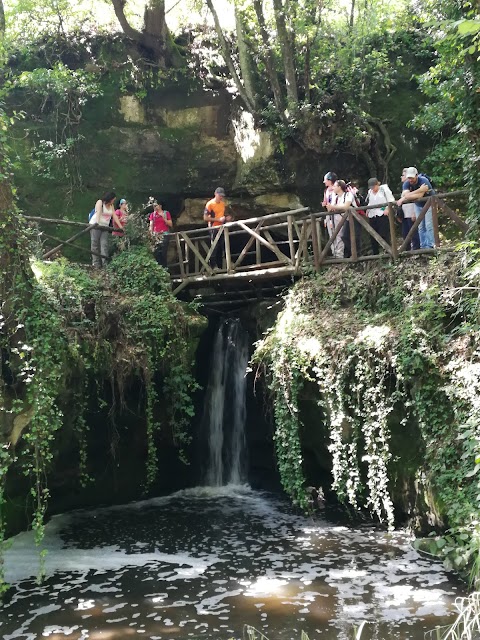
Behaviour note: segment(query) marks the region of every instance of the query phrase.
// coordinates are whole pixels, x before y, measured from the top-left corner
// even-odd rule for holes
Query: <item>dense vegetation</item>
[[[411,260],[379,269],[330,269],[300,282],[287,295],[285,308],[266,337],[257,346],[254,360],[264,368],[273,401],[276,426],[275,439],[278,462],[284,488],[296,503],[306,508],[308,500],[302,466],[304,429],[301,418],[301,396],[307,381],[317,386],[321,420],[328,433],[334,490],[340,500],[356,509],[366,508],[381,521],[394,526],[392,490],[399,442],[413,440],[416,455],[399,459],[404,470],[410,466],[420,494],[434,490],[430,509],[451,529],[446,537],[431,541],[430,551],[441,551],[457,569],[477,564],[479,532],[478,512],[480,456],[478,399],[479,395],[480,341],[479,274],[478,251],[471,248],[433,261]],[[321,431],[321,423],[308,427]]]

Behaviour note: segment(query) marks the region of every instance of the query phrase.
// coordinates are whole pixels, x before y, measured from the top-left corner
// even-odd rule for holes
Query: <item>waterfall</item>
[[[240,484],[245,482],[245,463],[246,381],[246,371],[249,353],[248,336],[237,319],[229,319],[220,325],[214,340],[210,379],[208,384],[204,416],[208,434],[208,464],[205,479],[207,486],[222,486],[226,484]]]

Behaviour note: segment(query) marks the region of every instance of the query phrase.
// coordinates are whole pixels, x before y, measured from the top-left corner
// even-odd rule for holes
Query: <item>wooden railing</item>
[[[303,265],[310,264],[318,271],[324,265],[390,258],[394,260],[401,256],[435,252],[440,246],[439,218],[441,214],[458,228],[462,236],[468,231],[468,224],[445,202],[446,198],[465,196],[464,190],[447,194],[441,194],[420,200],[424,205],[406,238],[400,238],[395,220],[396,206],[387,202],[366,207],[352,207],[343,214],[331,237],[327,239],[325,233],[325,222],[330,212],[310,213],[308,207],[225,224],[216,228],[213,237],[209,229],[199,229],[191,231],[179,231],[173,234],[176,258],[169,266],[176,294],[190,284],[201,283],[209,280],[271,278],[299,274]],[[435,249],[408,250],[412,238],[431,207],[432,212]],[[387,242],[371,227],[366,216],[358,212],[378,207],[385,207],[388,214],[391,242]],[[376,255],[357,255],[356,220],[367,236],[372,237],[380,246],[380,253]],[[338,236],[343,233],[346,223],[349,227],[351,258],[334,258],[331,253],[331,248]],[[224,258],[223,268],[219,271],[213,268],[210,261],[218,244],[221,248]]]

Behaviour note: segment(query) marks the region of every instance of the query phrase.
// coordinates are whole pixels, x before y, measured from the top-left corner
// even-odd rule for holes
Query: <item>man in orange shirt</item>
[[[222,187],[218,187],[215,191],[214,198],[208,201],[205,206],[203,217],[210,229],[211,241],[213,243],[219,230],[226,220],[226,213],[225,192]],[[223,265],[224,244],[224,237],[222,233],[210,258],[210,263],[212,267],[221,269]]]

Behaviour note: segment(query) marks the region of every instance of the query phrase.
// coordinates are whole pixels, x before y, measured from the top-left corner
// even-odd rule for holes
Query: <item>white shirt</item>
[[[351,192],[342,192],[342,194],[338,195],[334,193],[332,194],[331,205],[340,205],[347,204],[351,205],[353,201],[353,196]],[[338,214],[343,213],[338,211],[334,211],[330,213]]]
[[[394,202],[394,198],[392,193],[387,185],[381,185],[376,193],[371,189],[368,192],[368,205],[374,205],[379,204],[384,205],[381,207],[369,209],[368,208],[367,213],[368,217],[371,218],[384,215],[386,208],[386,202]]]
[[[402,205],[403,215],[404,213],[404,218],[410,219],[414,216],[416,216],[415,205],[412,201],[411,203],[405,203]]]

